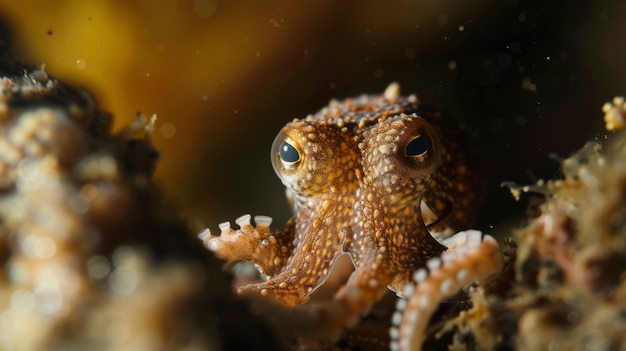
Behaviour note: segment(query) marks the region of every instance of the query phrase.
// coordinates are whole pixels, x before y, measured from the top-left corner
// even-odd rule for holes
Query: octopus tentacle
[[[264,296],[270,296],[285,306],[292,307],[307,301],[310,295],[321,285],[326,281],[338,256],[342,254],[341,243],[345,234],[338,228],[325,226],[322,220],[314,220],[306,227],[296,225],[297,239],[297,244],[290,254],[286,264],[278,274],[273,276],[265,282],[249,285],[239,289],[238,293],[244,293],[254,291]],[[328,216],[322,209],[319,215],[323,218]]]
[[[380,254],[361,263],[361,267],[352,274],[348,281],[336,294],[334,300],[339,303],[340,309],[336,314],[341,317],[337,326],[346,326],[350,327],[355,325],[359,318],[370,310],[374,302],[378,301],[387,290],[387,286],[391,281],[391,275],[386,271],[385,260]]]
[[[435,257],[428,261],[427,268],[418,269],[414,274],[414,279],[419,285],[405,285],[404,293],[411,296],[408,300],[400,299],[397,304],[390,331],[391,343],[391,350],[420,350],[425,337],[425,330],[431,316],[437,308],[439,301],[453,295],[463,287],[475,281],[484,279],[490,275],[499,271],[502,266],[502,259],[497,242],[493,237],[474,230],[468,230],[456,234],[442,243],[449,248],[439,257]]]
[[[254,216],[256,227],[253,227],[250,221],[251,215],[243,215],[235,220],[240,229],[232,229],[229,222],[224,222],[219,225],[221,232],[219,236],[213,236],[208,228],[198,235],[206,247],[229,264],[239,260],[245,260],[256,264],[261,273],[271,276],[277,274],[283,270],[294,249],[295,221],[291,219],[282,231],[273,231],[269,228],[273,218],[266,216]]]
[[[241,294],[251,291],[255,291],[259,293],[263,296],[271,296],[284,306],[289,307],[293,307],[307,301],[311,294],[321,285],[326,281],[337,257],[341,254],[341,250],[336,245],[327,247],[328,259],[322,260],[312,254],[308,251],[300,250],[295,253],[295,259],[291,260],[281,273],[264,282],[255,284],[251,284],[238,289],[237,292]]]

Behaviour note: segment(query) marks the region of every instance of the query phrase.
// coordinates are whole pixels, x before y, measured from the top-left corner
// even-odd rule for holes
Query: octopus
[[[496,239],[475,230],[460,231],[471,226],[482,196],[483,185],[461,133],[447,116],[438,110],[420,104],[415,95],[401,96],[398,83],[392,83],[383,94],[362,96],[341,101],[335,100],[316,114],[291,121],[280,132],[272,145],[271,158],[274,169],[284,185],[294,215],[281,230],[270,230],[271,217],[257,215],[252,226],[250,214],[242,216],[235,221],[240,228],[234,230],[228,222],[220,224],[221,235],[212,235],[208,229],[198,235],[205,246],[228,263],[243,260],[253,262],[260,271],[270,278],[264,281],[239,287],[238,294],[268,297],[289,308],[304,304],[318,288],[324,284],[339,256],[348,254],[355,269],[328,303],[316,307],[314,325],[326,328],[330,339],[337,339],[342,330],[354,326],[390,288],[399,297],[389,332],[391,349],[420,349],[430,316],[441,300],[454,294],[464,286],[498,271],[503,264]]]

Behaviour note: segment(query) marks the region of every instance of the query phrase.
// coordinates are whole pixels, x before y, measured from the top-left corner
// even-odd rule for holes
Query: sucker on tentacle
[[[440,258],[436,257],[431,259],[427,264],[427,268],[420,268],[414,273],[413,277],[418,286],[408,284],[403,290],[405,294],[410,296],[408,300],[401,299],[397,301],[396,312],[392,319],[393,326],[390,330],[391,342],[391,350],[411,351],[420,350],[430,318],[437,308],[440,301],[453,295],[463,287],[500,271],[503,263],[498,244],[493,237],[474,230],[469,230],[458,233],[444,241],[448,249]]]

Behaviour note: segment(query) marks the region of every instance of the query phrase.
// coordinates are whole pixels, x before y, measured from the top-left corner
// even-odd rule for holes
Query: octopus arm
[[[387,287],[391,282],[392,275],[389,271],[389,267],[386,263],[388,258],[384,254],[376,253],[372,253],[362,258],[357,269],[352,274],[346,283],[336,294],[332,305],[329,312],[330,317],[335,317],[329,319],[331,325],[337,327],[353,327],[359,321],[360,317],[368,313],[375,302],[379,300],[387,292]]]
[[[294,248],[295,222],[292,218],[281,231],[271,231],[270,226],[272,219],[266,216],[255,216],[256,228],[250,223],[251,215],[245,215],[240,217],[234,222],[241,227],[237,230],[232,229],[229,222],[220,224],[221,234],[217,236],[210,235],[210,230],[200,234],[201,239],[206,247],[228,263],[242,260],[249,261],[255,264],[261,272],[269,276],[273,276],[283,271]]]
[[[418,269],[413,276],[417,286],[410,284],[403,289],[403,293],[410,296],[408,300],[402,299],[398,301],[396,313],[392,319],[393,326],[390,331],[391,341],[391,350],[421,350],[429,320],[437,308],[440,301],[453,295],[466,285],[478,280],[482,280],[502,269],[503,262],[497,242],[493,237],[474,230],[469,230],[456,234],[443,242],[449,249],[439,257],[433,258],[427,262],[426,268]]]
[[[340,243],[342,238],[335,233],[331,232],[326,233],[311,231],[301,237],[286,265],[279,274],[262,283],[251,284],[239,289],[238,293],[242,294],[252,291],[257,292],[264,296],[271,296],[284,306],[292,307],[307,301],[311,294],[326,281],[335,261],[342,252]]]

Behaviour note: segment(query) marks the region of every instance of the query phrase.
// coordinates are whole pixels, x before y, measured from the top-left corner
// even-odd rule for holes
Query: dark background
[[[50,73],[93,90],[103,107],[116,114],[119,126],[134,118],[135,111],[159,114],[159,123],[172,123],[177,127],[174,139],[156,135],[156,144],[164,153],[157,175],[170,201],[177,203],[199,226],[206,225],[217,231],[217,224],[245,213],[272,215],[278,227],[289,215],[281,184],[271,168],[268,151],[276,134],[287,121],[315,112],[333,99],[380,92],[393,80],[401,83],[404,94],[416,93],[422,102],[442,107],[454,117],[480,151],[488,167],[489,194],[478,224],[481,229],[503,229],[503,221],[519,225],[526,203],[516,203],[500,183],[506,180],[526,184],[559,176],[559,164],[552,155],[565,158],[589,140],[603,134],[602,103],[626,92],[626,77],[621,68],[626,59],[626,3],[618,1],[407,1],[367,2],[354,0],[305,2],[204,1],[211,15],[197,11],[198,1],[181,2],[174,10],[165,2],[92,2],[89,8],[73,9],[71,1],[41,14],[42,20],[35,20],[26,5],[5,4],[5,21],[11,33],[13,55],[33,63],[46,63]],[[71,59],[92,53],[85,69],[76,70],[72,62],[65,65],[64,53],[73,52]]]

